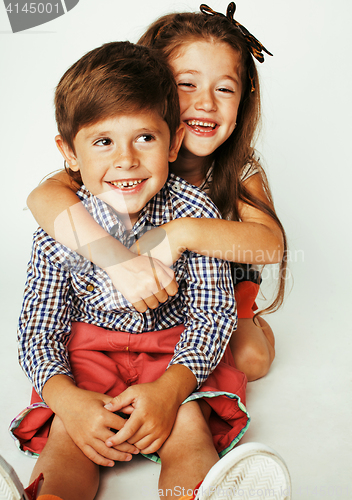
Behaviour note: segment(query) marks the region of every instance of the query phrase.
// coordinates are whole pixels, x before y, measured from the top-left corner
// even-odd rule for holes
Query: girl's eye
[[[136,142],[139,143],[146,143],[151,142],[156,139],[155,138],[152,134],[144,134],[138,137]]]
[[[107,138],[103,138],[105,139],[100,139],[94,143],[94,145],[101,146],[107,146],[111,145],[112,142],[111,139]]]
[[[194,84],[187,82],[182,82],[178,83],[179,88],[180,87],[193,88],[196,86]]]
[[[217,89],[221,92],[228,93],[234,93],[234,90],[228,88],[222,87]]]

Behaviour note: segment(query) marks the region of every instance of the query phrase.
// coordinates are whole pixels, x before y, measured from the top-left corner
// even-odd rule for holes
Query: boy
[[[21,444],[22,449],[35,454],[41,452],[32,475],[31,498],[36,498],[38,481],[44,476],[40,499],[94,499],[99,485],[99,465],[113,466],[115,461],[130,460],[133,454],[141,452],[161,461],[160,496],[173,499],[193,490],[218,460],[218,453],[225,453],[235,445],[248,427],[249,419],[244,406],[246,379],[235,367],[226,346],[236,323],[236,310],[230,273],[226,262],[184,252],[174,268],[180,290],[156,309],[138,313],[114,288],[106,273],[53,240],[40,227],[35,234],[19,328],[20,362],[35,387],[33,403],[12,425],[12,431]],[[173,175],[168,176],[168,162],[175,160],[184,135],[180,125],[177,90],[170,71],[147,49],[124,41],[105,45],[88,53],[66,72],[56,90],[56,115],[59,132],[56,142],[73,175],[80,177],[83,183],[78,195],[95,220],[128,247],[147,229],[182,216],[215,217],[219,214],[204,194]],[[235,468],[228,454],[219,470],[215,467],[216,479]]]

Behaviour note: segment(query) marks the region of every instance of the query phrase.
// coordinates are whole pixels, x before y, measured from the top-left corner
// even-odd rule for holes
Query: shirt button
[[[181,189],[180,183],[178,182],[174,182],[173,187],[172,187],[174,191],[180,191]]]
[[[88,284],[86,288],[87,291],[92,292],[94,290],[94,286],[92,284]]]

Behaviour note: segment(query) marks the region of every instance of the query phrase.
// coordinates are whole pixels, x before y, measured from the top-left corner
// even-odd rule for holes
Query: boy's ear
[[[60,152],[69,166],[71,170],[76,171],[80,170],[79,169],[76,157],[73,151],[72,150],[62,138],[59,134],[55,138],[55,140],[56,144]]]
[[[172,143],[170,147],[169,154],[169,162],[174,162],[176,159],[183,140],[185,132],[185,126],[182,122],[178,128],[176,132]]]

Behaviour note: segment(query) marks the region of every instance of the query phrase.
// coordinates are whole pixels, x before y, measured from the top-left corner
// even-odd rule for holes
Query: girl
[[[223,219],[185,218],[175,220],[149,232],[130,251],[152,255],[155,264],[150,268],[149,258],[142,255],[132,261],[121,244],[102,230],[78,203],[75,192],[79,187],[67,173],[63,172],[52,177],[35,189],[28,198],[28,205],[37,221],[49,234],[106,270],[116,286],[140,312],[156,306],[178,290],[162,251],[163,246],[155,243],[160,240],[160,232],[165,229],[171,249],[173,262],[186,249],[202,254],[222,258],[241,265],[234,265],[239,322],[230,342],[236,366],[245,373],[249,381],[258,379],[267,373],[274,358],[274,338],[271,328],[258,314],[254,316],[255,300],[259,287],[258,273],[250,266],[280,263],[280,278],[277,296],[266,312],[273,311],[281,305],[284,291],[286,239],[283,228],[276,214],[265,174],[254,153],[253,142],[260,115],[260,98],[258,76],[253,56],[261,62],[265,59],[261,51],[269,52],[246,29],[233,19],[236,4],[230,3],[225,16],[202,4],[200,13],[180,13],[163,16],[150,26],[139,42],[155,49],[171,68],[178,86],[182,121],[185,126],[185,136],[178,158],[172,165],[172,172],[208,193],[221,212]],[[81,242],[90,243],[89,256]]]

